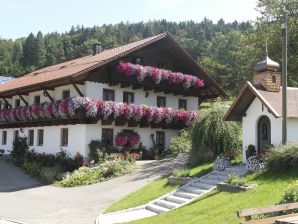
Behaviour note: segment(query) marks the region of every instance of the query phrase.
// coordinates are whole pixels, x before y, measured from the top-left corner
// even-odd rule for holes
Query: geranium
[[[204,81],[194,76],[178,72],[174,72],[167,70],[154,67],[150,66],[143,66],[135,64],[129,63],[125,63],[121,62],[120,64],[119,62],[118,69],[119,73],[123,74],[129,77],[136,77],[139,83],[143,82],[146,77],[150,78],[155,84],[159,84],[162,81],[166,81],[170,83],[170,84],[181,85],[181,83],[185,90],[191,88],[189,87],[200,88],[204,86]]]
[[[140,137],[138,133],[135,132],[131,134],[129,138],[129,143],[133,146],[139,144],[140,141]]]
[[[128,138],[125,134],[121,132],[122,133],[118,133],[115,140],[116,140],[116,145],[119,146],[123,146],[127,144],[128,142]]]

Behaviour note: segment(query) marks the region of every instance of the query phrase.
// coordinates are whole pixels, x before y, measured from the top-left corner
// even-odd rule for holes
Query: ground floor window
[[[67,146],[68,144],[68,128],[62,128],[61,131],[61,146]]]
[[[6,145],[7,143],[7,131],[2,131],[2,145]]]
[[[15,130],[14,133],[14,135],[13,138],[15,142],[19,136],[19,130]]]
[[[33,146],[34,144],[34,130],[29,130],[28,133],[28,144],[29,146]]]
[[[113,137],[114,139],[113,129],[102,129],[102,143],[108,145],[113,146]]]
[[[159,131],[157,131],[156,134],[156,143],[159,148],[160,150],[161,148],[161,150],[165,148],[165,132]]]
[[[37,145],[39,146],[43,146],[44,136],[44,130],[42,129],[38,129],[38,136],[37,141],[38,139]]]

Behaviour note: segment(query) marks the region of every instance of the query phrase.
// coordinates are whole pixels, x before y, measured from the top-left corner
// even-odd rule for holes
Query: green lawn
[[[226,224],[239,223],[239,220],[236,215],[236,210],[271,205],[278,203],[289,184],[298,178],[298,173],[296,169],[295,171],[289,171],[281,173],[265,173],[257,175],[256,174],[245,177],[249,182],[256,183],[259,185],[256,189],[251,190],[247,192],[237,193],[232,193],[220,192],[216,190],[192,203],[181,208],[164,214],[132,222],[130,224],[160,224],[173,223],[194,224],[198,223],[209,224],[219,224],[221,223]]]
[[[146,203],[178,188],[178,186],[169,186],[167,183],[167,178],[165,177],[154,181],[146,186],[142,188],[123,198],[117,202],[111,205],[104,213],[116,211],[141,205],[142,205]],[[190,176],[201,176],[211,171],[213,164],[214,163],[207,163],[190,169]]]

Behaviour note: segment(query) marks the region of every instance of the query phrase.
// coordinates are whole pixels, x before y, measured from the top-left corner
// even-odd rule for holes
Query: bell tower
[[[266,91],[274,92],[278,92],[280,91],[281,81],[281,75],[279,71],[280,65],[276,62],[270,59],[268,55],[267,46],[267,42],[266,44],[266,54],[265,58],[254,66],[253,81],[255,87],[262,89]]]

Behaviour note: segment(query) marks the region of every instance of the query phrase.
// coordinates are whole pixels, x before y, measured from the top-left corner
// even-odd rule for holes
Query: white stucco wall
[[[251,144],[257,147],[258,141],[257,135],[258,133],[257,129],[258,121],[261,116],[266,115],[270,119],[271,127],[271,143],[276,146],[280,145],[282,142],[282,118],[276,118],[270,113],[268,111],[265,105],[262,106],[262,102],[257,98],[255,99],[246,112],[246,116],[242,117],[243,139],[243,160],[246,161],[245,154],[247,147]],[[297,142],[298,140],[297,128],[298,128],[298,118],[288,118],[288,126],[287,130],[288,136],[288,142]]]
[[[178,108],[178,103],[179,99],[186,99],[187,101],[187,109],[190,110],[198,110],[198,98],[196,97],[184,97],[181,95],[176,96],[172,94],[164,94],[163,92],[157,93],[155,93],[152,89],[151,91],[143,91],[143,89],[140,89],[134,90],[130,87],[125,88],[121,88],[120,85],[114,86],[110,86],[107,84],[91,82],[87,81],[86,83],[85,81],[85,92],[87,97],[91,98],[102,99],[103,89],[113,89],[115,92],[115,101],[119,102],[123,102],[123,92],[127,91],[128,92],[134,92],[134,99],[136,104],[146,104],[150,106],[156,106],[157,104],[157,96],[162,96],[166,98],[166,105],[167,107]],[[145,96],[147,92],[149,92],[148,97]]]
[[[1,129],[0,133],[1,137],[0,148],[9,151],[11,150],[13,145],[14,131],[19,129],[19,135],[23,137],[25,136],[28,137],[28,130],[34,130],[34,142],[33,146],[30,146],[30,150],[33,149],[38,152],[52,153],[56,153],[63,149],[73,155],[77,152],[85,156],[85,143],[86,129],[86,125],[77,124],[79,125],[70,125],[50,126],[42,127],[22,128],[22,132],[20,128],[8,129]],[[64,147],[61,146],[61,128],[68,128],[68,146]],[[43,129],[44,133],[43,146],[37,146],[37,135],[38,129]],[[7,144],[5,145],[2,144],[2,133],[6,130],[7,132]]]
[[[166,129],[162,129],[143,128],[137,127],[133,128],[125,126],[115,126],[114,123],[111,125],[106,125],[102,126],[100,120],[97,124],[93,124],[81,125],[82,124],[74,125],[46,126],[46,127],[23,128],[21,132],[21,128],[9,129],[1,129],[0,134],[0,149],[4,149],[7,153],[12,150],[14,135],[14,130],[19,130],[19,135],[23,137],[25,136],[28,137],[28,130],[34,130],[34,142],[33,146],[30,146],[30,150],[33,149],[37,152],[54,153],[58,152],[62,149],[74,156],[76,152],[78,152],[85,157],[88,157],[89,151],[88,143],[89,144],[91,140],[101,140],[102,132],[102,128],[110,128],[114,130],[114,142],[116,134],[124,129],[133,130],[140,134],[142,144],[148,148],[152,146],[151,134],[156,134],[156,131],[165,131],[165,144],[166,148],[168,147],[172,138],[178,134],[177,130]],[[68,128],[68,146],[61,147],[61,128]],[[44,139],[43,146],[37,146],[37,138],[38,129],[44,129]],[[6,130],[7,132],[7,141],[6,145],[2,145],[2,132]]]

